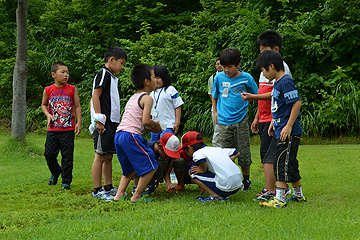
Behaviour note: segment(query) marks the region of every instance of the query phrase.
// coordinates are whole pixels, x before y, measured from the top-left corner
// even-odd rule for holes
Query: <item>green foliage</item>
[[[56,61],[63,61],[70,67],[70,83],[77,86],[83,111],[83,128],[87,128],[90,121],[89,110],[93,78],[103,63],[103,54],[109,47],[117,45],[127,50],[129,59],[122,73],[118,76],[122,111],[128,98],[135,91],[130,80],[130,72],[133,65],[142,62],[152,64],[163,64],[169,69],[173,82],[185,102],[182,108],[181,130],[199,130],[205,135],[212,135],[211,116],[209,110],[211,105],[206,90],[207,79],[215,71],[214,61],[225,47],[237,47],[242,55],[240,66],[241,70],[248,72],[257,80],[259,75],[254,66],[258,55],[256,39],[259,33],[269,29],[277,30],[283,36],[284,44],[282,53],[291,70],[302,99],[302,122],[305,133],[310,136],[333,136],[341,134],[350,135],[360,132],[357,95],[360,84],[358,78],[360,71],[360,51],[359,53],[360,26],[359,22],[360,8],[358,0],[318,0],[310,2],[303,0],[289,1],[285,0],[235,1],[209,0],[190,1],[144,0],[111,1],[107,0],[33,0],[29,2],[28,28],[29,60],[28,67],[27,102],[28,111],[27,130],[34,131],[37,126],[43,127],[44,118],[39,110],[43,88],[53,83],[50,73],[50,65]],[[0,111],[1,122],[6,125],[10,124],[12,93],[12,75],[16,50],[16,25],[15,20],[16,0],[0,1],[0,20],[1,90],[4,94],[0,100],[3,107]],[[249,110],[250,122],[256,110],[256,104],[251,104]]]

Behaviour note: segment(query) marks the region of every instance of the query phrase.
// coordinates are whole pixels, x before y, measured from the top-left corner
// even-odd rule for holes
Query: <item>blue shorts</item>
[[[226,192],[221,190],[216,187],[215,180],[215,174],[209,171],[208,171],[204,173],[199,173],[195,175],[191,173],[191,177],[200,181],[216,193],[223,197],[227,197],[236,193],[240,188],[236,190],[230,192]],[[193,167],[190,167],[190,171],[191,169]]]
[[[166,128],[168,129],[164,130],[160,133],[155,133],[151,132],[151,137],[150,141],[152,142],[156,142],[160,140],[160,139],[164,134],[168,132],[173,133],[174,133],[173,129],[171,128]]]
[[[153,151],[148,145],[148,141],[140,135],[124,131],[119,131],[121,132],[116,132],[114,141],[117,154],[120,163],[123,171],[123,175],[128,175],[134,171],[135,171],[138,176],[140,176],[158,168],[159,166],[155,158],[155,155]]]

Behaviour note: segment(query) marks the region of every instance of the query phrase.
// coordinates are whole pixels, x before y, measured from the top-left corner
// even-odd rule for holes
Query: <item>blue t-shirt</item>
[[[272,95],[271,108],[273,117],[273,121],[275,128],[275,135],[276,139],[280,139],[280,134],[282,130],[286,125],[289,119],[293,105],[293,103],[301,100],[299,96],[297,88],[294,81],[290,76],[286,74],[285,76],[278,80],[274,83],[274,87],[272,91]],[[292,129],[291,136],[298,135],[302,133],[302,128],[299,120],[300,112],[299,112],[298,116],[294,124]]]
[[[235,78],[231,78],[223,72],[218,73],[215,77],[213,86],[212,97],[217,98],[218,123],[226,125],[229,125],[241,122],[246,115],[248,107],[248,101],[244,101],[241,96],[241,92],[249,92],[253,94],[258,94],[258,87],[255,81],[251,75],[247,73],[240,70],[241,74]]]

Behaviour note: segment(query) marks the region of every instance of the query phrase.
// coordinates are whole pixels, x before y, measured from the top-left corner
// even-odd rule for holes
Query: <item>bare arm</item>
[[[251,131],[256,134],[259,133],[259,111],[257,108],[256,114],[253,121],[251,125]]]
[[[300,111],[301,106],[301,102],[300,100],[296,102],[294,102],[292,107],[289,119],[286,125],[282,130],[280,134],[280,140],[283,141],[284,141],[290,137],[293,125],[295,122],[297,118]]]
[[[162,131],[159,121],[153,121],[150,116],[151,116],[151,110],[153,102],[153,98],[148,95],[144,95],[141,99],[140,102],[140,104],[143,108],[143,115],[142,120],[144,125],[152,132],[157,133],[161,133]]]
[[[255,100],[271,100],[271,92],[266,93],[262,94],[252,94],[247,92],[243,92],[241,95],[241,96],[243,99],[244,100],[250,101]]]
[[[175,159],[171,159],[169,163],[169,165],[164,177],[166,183],[168,188],[168,190],[173,189],[175,189],[175,185],[171,182],[170,174],[172,170],[174,161],[175,161]]]
[[[41,108],[45,115],[46,115],[47,119],[47,128],[51,127],[50,126],[50,123],[55,120],[54,119],[52,115],[51,116],[48,110],[48,98],[46,92],[46,90],[44,90],[42,100]]]
[[[191,174],[195,174],[195,175],[199,173],[203,173],[207,171],[207,165],[206,161],[202,163],[197,166],[196,165],[191,168]]]
[[[103,89],[102,87],[97,87],[99,88],[95,88],[92,97],[92,101],[95,113],[101,113],[101,110],[100,97],[102,93]],[[99,122],[97,122],[96,125],[96,130],[100,133],[102,134],[104,131],[104,125]]]
[[[75,87],[74,98],[74,104],[77,123],[76,122],[75,129],[76,135],[80,134],[81,130],[81,120],[82,116],[81,113],[81,109],[79,97],[77,89]]]
[[[213,112],[214,116],[214,120],[217,125],[218,122],[218,116],[217,107],[217,103],[218,99],[216,98],[211,97],[212,103]]]
[[[230,159],[233,161],[235,161],[236,158],[240,156],[240,152],[239,152],[235,155],[230,156]]]
[[[179,106],[179,107],[175,109],[175,116],[176,122],[173,128],[174,134],[178,134],[176,133],[178,132],[181,118],[181,106]]]

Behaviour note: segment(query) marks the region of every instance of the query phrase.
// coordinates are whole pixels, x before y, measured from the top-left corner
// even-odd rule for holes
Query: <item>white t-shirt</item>
[[[156,121],[160,121],[160,124],[164,125],[168,128],[173,128],[176,122],[175,113],[175,109],[179,107],[184,103],[178,92],[173,86],[169,86],[165,91],[165,88],[156,89],[149,94],[153,98],[152,115],[152,120]]]
[[[231,160],[229,156],[233,155],[236,150],[235,148],[229,148],[207,147],[207,146],[196,151],[193,155],[193,162],[202,161],[200,160],[206,159],[207,166],[209,171],[215,174],[215,184],[217,188],[225,192],[229,192],[234,191],[238,189],[242,186],[242,176],[240,168]]]

